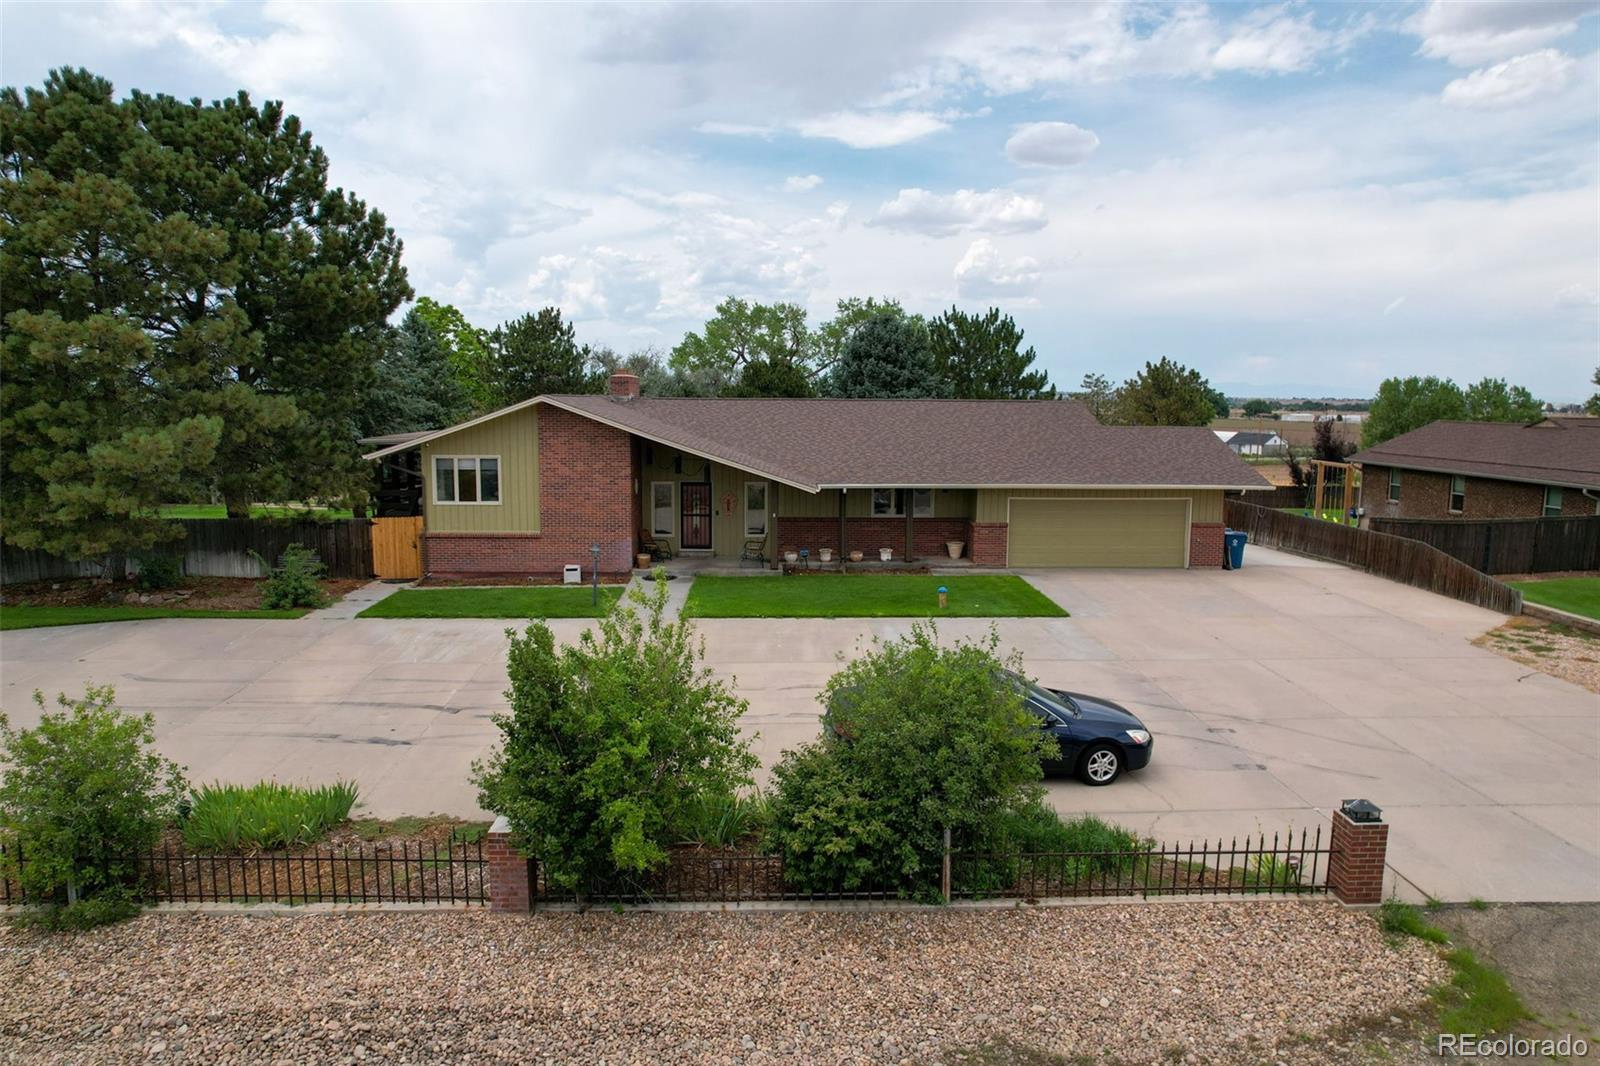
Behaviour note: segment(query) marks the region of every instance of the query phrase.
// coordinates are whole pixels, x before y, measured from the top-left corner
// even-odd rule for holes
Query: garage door
[[[1188,540],[1188,501],[1181,499],[1014,499],[1010,499],[1009,562],[1011,566],[1115,567],[1184,567]]]

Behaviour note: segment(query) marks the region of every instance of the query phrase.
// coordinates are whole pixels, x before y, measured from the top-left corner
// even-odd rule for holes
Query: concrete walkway
[[[1469,640],[1503,621],[1499,615],[1362,573],[1251,547],[1242,571],[1040,571],[1026,576],[1073,613],[1069,619],[998,619],[1001,642],[1024,653],[1028,669],[1045,683],[1118,699],[1144,718],[1158,736],[1153,766],[1104,789],[1053,780],[1049,797],[1063,812],[1094,811],[1164,840],[1319,826],[1341,799],[1362,795],[1381,805],[1393,826],[1390,852],[1403,893],[1461,900],[1600,900],[1600,697],[1473,646]],[[86,681],[114,684],[124,707],[155,713],[160,746],[200,780],[356,778],[372,814],[477,813],[468,767],[498,740],[489,716],[504,707],[506,620],[360,620],[321,611],[294,621],[165,619],[0,633],[0,703],[19,726],[32,723],[31,690],[79,692]],[[746,722],[765,765],[817,734],[817,693],[838,663],[867,640],[903,634],[910,620],[728,620],[701,620],[710,665],[751,702]],[[988,620],[952,618],[939,626],[946,638],[983,636]],[[590,622],[560,619],[551,624],[559,639],[572,641]],[[680,606],[688,581],[671,590]]]

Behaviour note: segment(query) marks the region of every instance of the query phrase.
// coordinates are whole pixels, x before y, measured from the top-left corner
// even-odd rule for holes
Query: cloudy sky
[[[1088,370],[1119,377],[1164,354],[1196,366],[1231,392],[1365,395],[1392,373],[1510,376],[1552,400],[1581,399],[1600,354],[1600,24],[1595,3],[1517,1],[1404,5],[1205,4],[607,6],[422,4],[0,4],[4,84],[37,84],[52,66],[83,65],[129,88],[211,99],[238,89],[285,100],[330,154],[335,179],[384,211],[403,238],[414,288],[457,305],[480,326],[553,302],[579,324],[580,338],[620,347],[671,346],[725,294],[802,303],[820,320],[841,295],[895,296],[917,311],[999,304],[1017,317],[1055,380],[1074,384]]]

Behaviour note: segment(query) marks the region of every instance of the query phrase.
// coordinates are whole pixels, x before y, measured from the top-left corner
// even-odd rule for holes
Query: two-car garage
[[[1008,500],[1009,565],[1013,567],[1093,567],[1112,568],[1185,567],[1188,563],[1192,501],[1190,497],[1090,497],[1053,498],[1012,496]]]

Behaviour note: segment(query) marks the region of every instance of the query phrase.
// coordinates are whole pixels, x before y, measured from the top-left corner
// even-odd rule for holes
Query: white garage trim
[[[1014,496],[1007,498],[1007,547],[1006,566],[1010,568],[1012,516],[1012,503],[1019,500],[1034,501],[1073,502],[1108,501],[1125,502],[1161,502],[1182,501],[1185,506],[1183,556],[1183,569],[1189,569],[1192,544],[1193,509],[1194,501],[1190,496],[1157,497],[1103,496]]]

